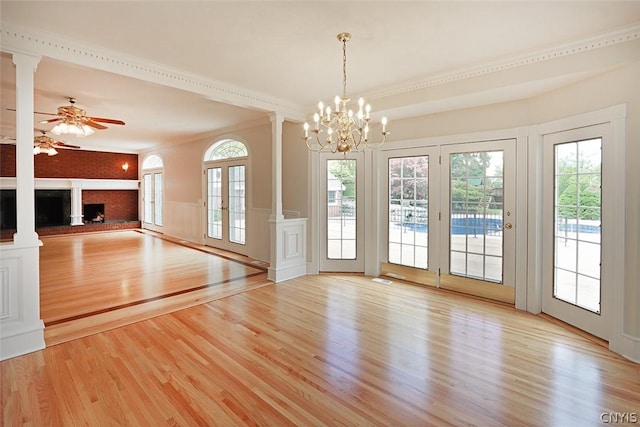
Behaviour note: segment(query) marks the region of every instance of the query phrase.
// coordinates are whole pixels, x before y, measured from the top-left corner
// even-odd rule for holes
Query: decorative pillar
[[[275,282],[279,282],[306,274],[306,226],[307,220],[303,218],[285,219],[283,213],[282,196],[282,128],[284,117],[278,113],[272,113],[270,117],[272,124],[272,212],[269,220],[271,235],[270,265],[268,272],[269,279]]]
[[[284,119],[282,115],[278,113],[271,113],[270,118],[272,125],[272,201],[271,215],[269,219],[270,227],[270,266],[268,272],[269,279],[278,282],[277,272],[279,267],[279,255],[282,251],[282,241],[279,229],[284,219],[282,211],[282,124]]]
[[[16,66],[16,208],[18,214],[16,220],[16,232],[14,236],[14,244],[22,246],[37,246],[39,241],[35,228],[35,203],[33,142],[34,138],[34,74],[41,57],[15,53],[12,60]]]
[[[33,139],[34,111],[34,73],[40,58],[25,54],[13,53],[13,61],[16,66],[16,205],[17,212],[16,231],[13,237],[13,242],[0,243],[0,322],[0,360],[6,359],[45,348],[44,333],[44,324],[40,316],[39,248],[41,244],[35,231],[35,200]]]
[[[84,225],[83,219],[82,208],[82,185],[81,181],[75,181],[75,180],[71,182],[71,226]]]
[[[270,219],[272,221],[283,220],[282,195],[282,125],[285,117],[278,113],[272,113],[270,117],[272,125],[272,211]]]

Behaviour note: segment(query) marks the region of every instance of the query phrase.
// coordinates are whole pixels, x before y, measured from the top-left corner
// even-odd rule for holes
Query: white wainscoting
[[[0,361],[45,348],[44,335],[44,322],[40,319],[39,278],[39,246],[31,247],[19,247],[12,243],[1,243],[0,251]]]
[[[163,220],[164,224],[164,233],[171,236],[193,242],[204,243],[204,227],[202,215],[203,209],[200,202],[196,203],[176,202],[166,201],[164,204]]]
[[[277,283],[286,280],[306,275],[306,250],[307,218],[292,218],[288,219],[269,221],[273,235],[279,237],[279,242],[271,242],[272,251],[275,251],[275,263],[272,259],[268,273],[269,279]]]
[[[247,237],[248,251],[247,255],[251,258],[265,262],[270,262],[270,229],[269,218],[271,213],[271,209],[255,208],[251,208],[249,214],[247,228]]]

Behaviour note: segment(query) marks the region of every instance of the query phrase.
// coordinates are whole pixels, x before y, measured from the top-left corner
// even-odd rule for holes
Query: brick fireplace
[[[58,150],[58,156],[35,155],[34,159],[36,204],[36,230],[40,235],[61,234],[98,230],[109,230],[125,228],[139,228],[138,156],[134,154],[99,152],[80,150]],[[2,144],[0,148],[0,179],[2,183],[1,197],[2,217],[0,223],[1,238],[7,239],[15,232],[16,207],[15,202],[15,183],[16,161],[14,145]],[[93,211],[99,208],[104,215],[104,222],[96,222],[90,221],[96,217]],[[129,167],[126,171],[121,166],[127,162]]]

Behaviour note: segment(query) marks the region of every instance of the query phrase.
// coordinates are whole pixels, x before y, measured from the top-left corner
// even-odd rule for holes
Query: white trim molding
[[[171,68],[96,46],[65,38],[61,36],[44,33],[6,23],[1,24],[2,51],[36,54],[67,62],[114,73],[187,91],[205,96],[211,100],[245,108],[251,108],[267,111],[281,111],[289,119],[303,121],[304,115],[298,108],[287,101],[244,89],[206,77]]]

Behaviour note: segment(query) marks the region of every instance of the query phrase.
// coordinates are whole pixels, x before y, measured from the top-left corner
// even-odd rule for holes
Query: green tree
[[[344,187],[342,194],[344,198],[352,198],[355,196],[356,160],[344,159],[342,160],[329,160],[328,169],[337,179],[339,179]]]
[[[592,165],[589,161],[581,160],[577,168],[574,160],[560,159],[557,163],[557,168],[556,201],[558,205],[558,215],[565,218],[589,220],[599,220],[601,216],[601,165]]]

